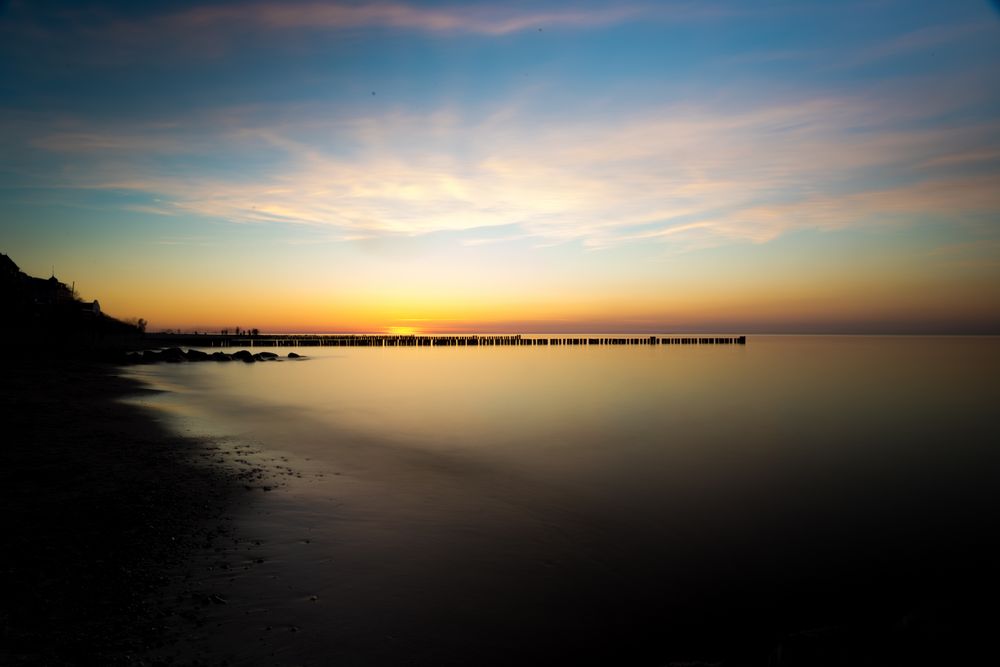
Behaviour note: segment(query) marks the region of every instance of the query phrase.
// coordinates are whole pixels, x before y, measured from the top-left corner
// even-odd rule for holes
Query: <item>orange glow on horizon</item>
[[[422,332],[417,328],[406,326],[393,326],[386,328],[385,333],[390,335],[405,336],[418,335]]]

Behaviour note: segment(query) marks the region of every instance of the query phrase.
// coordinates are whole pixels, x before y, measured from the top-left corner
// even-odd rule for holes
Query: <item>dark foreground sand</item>
[[[116,376],[113,366],[75,360],[6,360],[0,384],[3,431],[0,464],[5,547],[0,552],[0,623],[2,627],[0,665],[142,664],[140,655],[173,639],[166,629],[177,614],[191,615],[190,606],[173,594],[168,603],[161,592],[177,586],[186,558],[207,547],[224,528],[226,507],[242,486],[238,476],[206,443],[171,435],[141,408],[119,402],[120,397],[145,391],[135,383]]]

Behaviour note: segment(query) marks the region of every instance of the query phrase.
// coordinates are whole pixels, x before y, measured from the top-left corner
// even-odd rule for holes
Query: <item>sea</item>
[[[260,473],[249,476],[226,535],[186,586],[209,596],[203,624],[180,640],[189,657],[232,664],[445,665],[518,664],[692,665],[703,664],[953,664],[995,628],[997,539],[1000,508],[1000,337],[753,335],[742,345],[259,348],[283,355],[279,362],[159,364],[122,369],[159,391],[132,398],[178,433],[203,438],[231,461]],[[972,611],[990,599],[990,612]]]

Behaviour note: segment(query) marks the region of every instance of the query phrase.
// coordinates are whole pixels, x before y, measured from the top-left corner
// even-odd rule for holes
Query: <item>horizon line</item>
[[[261,331],[256,334],[242,333],[226,333],[197,330],[187,331],[165,330],[145,332],[150,336],[222,337],[246,339],[263,338],[270,336],[292,337],[355,336],[438,337],[510,336],[562,337],[577,336],[686,336],[709,335],[738,336],[834,336],[857,337],[901,337],[905,336],[922,337],[1000,337],[1000,330],[983,332],[967,331],[820,331],[757,331],[738,329],[723,330],[709,329],[674,330],[590,331],[585,330],[556,332],[500,330],[454,331],[427,331],[401,332],[350,330],[334,331]]]

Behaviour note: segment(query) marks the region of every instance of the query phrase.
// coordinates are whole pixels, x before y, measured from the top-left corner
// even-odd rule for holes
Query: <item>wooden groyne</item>
[[[649,345],[746,345],[746,336],[617,336],[609,335],[578,337],[570,336],[551,337],[538,335],[425,335],[357,334],[302,335],[288,334],[268,334],[256,336],[201,334],[146,334],[144,344],[151,347],[171,347],[175,346],[196,347],[307,347],[311,346],[354,347],[504,346],[618,346]]]

